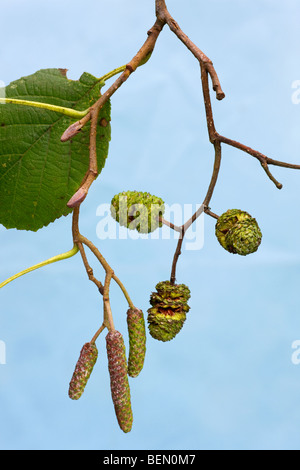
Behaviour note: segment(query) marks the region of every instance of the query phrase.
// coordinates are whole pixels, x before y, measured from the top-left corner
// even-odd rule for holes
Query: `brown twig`
[[[157,19],[152,28],[148,32],[148,37],[143,45],[137,53],[127,65],[125,70],[106,91],[94,104],[90,109],[89,113],[83,118],[70,126],[64,133],[61,139],[68,140],[78,133],[90,120],[93,110],[99,112],[104,105],[122,85],[126,82],[129,77],[138,67],[141,62],[147,58],[154,49],[157,39],[165,24],[162,20]]]
[[[83,202],[87,195],[90,187],[97,177],[98,175],[97,152],[97,126],[100,109],[91,109],[90,114],[91,114],[90,137],[89,160],[89,168],[87,172],[81,185],[77,191],[68,202],[67,206],[71,208],[78,207]]]
[[[81,236],[79,230],[79,207],[78,207],[73,210],[72,226],[73,242],[78,246],[84,266],[86,270],[89,280],[93,282],[97,287],[102,295],[103,295],[103,290],[104,288],[102,284],[94,275],[93,270],[89,264],[86,255],[82,242],[80,240]]]
[[[207,193],[203,202],[203,207],[208,207],[210,203],[217,181],[220,170],[222,152],[221,150],[221,146],[220,142],[216,141],[212,144],[214,145],[215,155],[213,172]]]
[[[217,220],[218,216],[211,211],[209,206],[217,181],[220,169],[222,150],[221,143],[226,144],[239,149],[258,159],[270,180],[275,184],[278,189],[282,189],[282,184],[277,181],[269,169],[269,165],[281,166],[287,168],[300,169],[300,165],[295,165],[271,159],[259,152],[236,141],[227,138],[221,135],[216,131],[211,101],[208,76],[212,82],[212,87],[216,94],[217,99],[222,100],[225,96],[215,69],[211,60],[188,38],[168,11],[165,0],[155,0],[156,14],[156,22],[148,32],[148,38],[138,52],[128,64],[123,72],[90,109],[88,114],[82,119],[68,128],[62,137],[64,141],[76,135],[89,120],[91,120],[90,143],[90,160],[89,169],[79,189],[68,203],[69,207],[78,207],[85,198],[90,186],[97,176],[96,135],[98,115],[103,106],[147,57],[152,53],[159,35],[166,23],[170,29],[196,58],[200,65],[202,87],[209,138],[214,147],[215,158],[213,171],[208,190],[203,203],[188,221],[179,227],[161,218],[161,222],[179,233],[179,238],[173,260],[171,275],[171,282],[175,283],[177,262],[181,253],[184,236],[188,229],[203,212]],[[93,274],[87,262],[82,245],[86,244],[102,264],[106,272],[106,277],[114,278],[121,288],[127,300],[131,301],[124,287],[115,275],[101,254],[91,242],[77,232],[79,246],[89,277],[93,280]]]
[[[91,344],[95,343],[95,342],[99,336],[106,327],[107,326],[103,323],[96,333],[94,335],[90,342]]]
[[[114,325],[112,313],[111,309],[109,296],[110,284],[112,277],[112,271],[106,271],[105,281],[104,286],[103,299],[104,317],[103,324],[110,330],[115,330]]]
[[[162,217],[159,218],[159,219],[162,224],[167,226],[173,230],[178,232],[181,233],[181,227],[177,226],[174,224],[166,220]]]
[[[271,181],[275,184],[278,189],[282,189],[282,184],[276,180],[270,171],[269,166],[270,165],[292,169],[298,170],[300,169],[300,165],[296,164],[292,164],[272,159],[268,157],[260,152],[253,149],[252,148],[241,143],[228,138],[218,134],[217,133],[216,137],[219,141],[236,148],[254,157],[260,161],[262,167]]]
[[[179,258],[181,254],[182,247],[184,236],[185,235],[184,228],[182,228],[177,245],[173,259],[171,273],[170,282],[173,284],[175,284],[176,278],[176,273],[177,263]]]
[[[218,76],[211,60],[196,46],[182,30],[174,19],[169,12],[167,8],[165,0],[156,0],[156,16],[163,22],[167,23],[170,29],[183,43],[210,75],[213,85],[213,89],[216,93],[217,99],[221,100],[225,98],[225,94],[222,89]]]
[[[219,216],[211,211],[209,207],[206,207],[204,210],[205,213],[213,218],[217,220],[219,219]]]
[[[218,99],[223,99],[225,95],[222,90],[217,74],[210,59],[195,45],[181,29],[168,11],[164,0],[156,0],[156,20],[154,25],[148,32],[148,37],[144,44],[133,58],[127,65],[125,70],[96,102],[90,109],[89,113],[84,118],[70,126],[64,133],[61,140],[65,142],[78,133],[89,120],[93,120],[93,115],[97,119],[100,111],[104,105],[138,67],[153,51],[158,37],[166,23],[170,28],[192,53],[197,59],[211,77],[213,85],[213,88],[216,92]],[[88,192],[89,188],[97,176],[97,172],[96,168],[92,166],[92,158],[90,155],[90,166],[85,180],[77,191],[68,202],[68,207],[72,208],[81,204],[84,200]],[[93,141],[90,146],[90,152],[94,151],[96,142],[96,136],[94,136]],[[91,127],[91,142],[96,126],[95,122]]]
[[[79,188],[67,203],[68,207],[72,208],[77,207],[83,202],[87,195],[90,187],[98,175],[97,162],[97,150],[96,146],[97,140],[97,123],[99,114],[104,105],[113,95],[127,80],[132,73],[138,68],[141,63],[147,59],[154,49],[158,37],[163,28],[165,23],[157,18],[152,28],[147,32],[148,36],[144,44],[130,62],[126,66],[124,71],[98,100],[91,106],[89,111],[85,117],[68,127],[61,137],[61,141],[65,142],[73,137],[80,132],[84,126],[91,120],[90,135],[90,149],[89,168],[83,181]]]
[[[212,197],[217,181],[220,169],[222,153],[221,144],[217,138],[217,134],[215,128],[209,89],[208,78],[208,73],[204,65],[201,65],[201,73],[202,85],[205,107],[207,124],[210,142],[213,144],[215,153],[214,166],[210,182],[207,193],[201,206],[185,224],[181,227],[180,236],[174,256],[172,266],[170,282],[174,284],[176,279],[176,269],[178,260],[182,250],[183,239],[187,230],[198,218],[203,212],[206,212]]]
[[[212,197],[217,181],[220,169],[221,159],[221,146],[220,142],[216,141],[213,143],[215,151],[215,158],[213,171],[211,179],[207,193],[204,200],[202,204],[189,220],[186,221],[180,228],[180,234],[177,245],[173,260],[171,272],[170,282],[174,284],[176,279],[176,273],[177,263],[182,251],[183,240],[186,232],[189,228],[200,216],[203,212],[213,214],[209,212],[208,206]]]
[[[106,274],[106,283],[112,279],[117,283],[123,294],[128,303],[129,308],[134,308],[134,305],[124,285],[116,275],[113,270],[109,264],[100,252],[93,243],[81,234],[79,228],[79,212],[80,208],[76,207],[73,212],[72,226],[73,242],[78,246],[87,274],[89,278],[97,287],[105,300],[105,296],[109,295],[108,294],[107,289],[107,284],[103,286],[103,285],[94,275],[93,270],[89,264],[87,259],[83,245],[87,246],[101,264]]]
[[[84,265],[89,279],[91,281],[96,285],[99,290],[99,291],[103,296],[104,288],[102,284],[94,275],[93,269],[91,267],[88,262],[83,245],[81,244],[83,243],[78,242],[77,245],[79,249],[83,262]]]

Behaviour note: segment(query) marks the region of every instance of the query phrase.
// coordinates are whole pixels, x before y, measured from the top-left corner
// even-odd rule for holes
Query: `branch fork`
[[[278,189],[282,189],[282,184],[278,182],[269,169],[269,165],[279,166],[287,168],[300,169],[300,165],[295,165],[271,159],[263,154],[241,143],[228,138],[218,133],[215,126],[210,93],[209,76],[211,80],[212,88],[218,100],[223,100],[225,95],[212,61],[191,41],[168,11],[165,0],[155,0],[156,21],[147,34],[147,39],[137,53],[130,62],[103,77],[103,81],[119,73],[122,73],[105,92],[90,108],[80,120],[72,124],[64,133],[60,139],[64,142],[73,138],[90,121],[90,147],[89,168],[80,187],[68,202],[67,206],[74,209],[73,220],[73,227],[74,243],[78,243],[79,248],[89,279],[95,283],[104,298],[104,306],[105,318],[109,317],[109,300],[105,295],[112,278],[118,283],[130,305],[133,305],[131,300],[123,285],[115,276],[113,272],[96,247],[78,232],[78,216],[80,206],[87,196],[89,188],[98,175],[96,142],[97,124],[99,113],[103,106],[126,81],[137,68],[147,62],[153,51],[160,33],[166,25],[196,58],[200,65],[202,89],[204,101],[207,126],[209,139],[214,149],[214,163],[212,175],[207,192],[202,204],[192,217],[180,227],[174,225],[162,218],[161,222],[179,233],[179,238],[172,265],[171,282],[175,284],[176,276],[176,267],[182,248],[183,240],[186,232],[202,213],[204,213],[218,220],[218,215],[211,211],[209,206],[217,182],[221,164],[222,154],[222,144],[232,146],[257,159],[268,177]],[[88,264],[83,245],[87,245],[101,263],[106,273],[105,283],[104,287],[94,276],[93,271]]]

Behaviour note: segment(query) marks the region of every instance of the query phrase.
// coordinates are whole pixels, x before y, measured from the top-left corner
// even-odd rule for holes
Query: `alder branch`
[[[96,285],[99,290],[99,291],[103,296],[104,288],[101,282],[96,278],[95,278],[93,270],[89,264],[87,259],[83,245],[79,242],[77,242],[77,245],[80,251],[81,256],[89,279],[91,281]]]
[[[99,290],[99,291],[103,296],[103,291],[104,287],[100,281],[94,276],[93,270],[89,264],[87,258],[82,242],[79,241],[80,237],[79,226],[79,207],[76,207],[73,212],[72,225],[72,229],[73,241],[78,247],[85,268],[89,279],[91,281],[96,285]]]
[[[95,343],[95,342],[99,336],[106,327],[107,326],[103,323],[96,333],[94,335],[90,342],[91,344]]]
[[[106,271],[106,272],[103,295],[103,301],[104,317],[103,324],[110,330],[115,330],[114,326],[113,317],[111,309],[109,296],[110,284],[112,277],[112,271]]]
[[[211,217],[217,220],[219,219],[219,216],[211,211],[209,207],[208,207],[204,209],[204,212]]]
[[[74,244],[78,246],[87,274],[89,278],[97,287],[99,291],[103,296],[104,300],[107,295],[107,284],[103,286],[103,285],[94,275],[93,270],[89,264],[87,259],[83,245],[87,246],[101,264],[106,274],[106,283],[112,279],[114,280],[121,290],[124,296],[127,301],[129,308],[134,308],[134,305],[124,285],[116,275],[113,270],[109,264],[100,252],[93,243],[81,234],[79,228],[79,215],[80,207],[75,207],[73,213],[72,224],[72,228],[73,240]]]
[[[162,217],[160,217],[159,220],[161,223],[178,232],[181,233],[182,230],[181,227],[177,226],[174,224],[166,220]]]
[[[269,169],[269,165],[271,165],[285,168],[298,170],[300,169],[300,165],[288,163],[272,159],[268,157],[260,152],[253,149],[241,143],[228,138],[218,134],[216,134],[216,138],[221,142],[241,150],[246,153],[254,157],[259,160],[263,168],[270,179],[275,184],[278,189],[282,189],[282,184],[277,181],[271,173]]]
[[[213,114],[210,96],[209,86],[208,81],[207,71],[205,67],[201,66],[201,76],[202,86],[205,108],[207,124],[210,142],[215,143],[217,142],[226,144],[241,150],[246,153],[254,157],[260,161],[262,167],[271,181],[273,182],[278,189],[282,189],[282,184],[276,180],[276,179],[272,174],[269,168],[269,165],[279,166],[287,168],[296,169],[300,169],[300,165],[291,164],[271,159],[263,154],[241,143],[228,138],[221,135],[216,131]]]
[[[149,57],[154,49],[157,39],[166,23],[170,29],[196,58],[200,64],[202,88],[209,139],[214,146],[215,156],[213,172],[207,193],[202,204],[189,220],[179,227],[161,218],[161,222],[179,233],[179,238],[173,261],[171,275],[171,282],[175,283],[177,263],[181,252],[184,237],[187,230],[196,220],[204,212],[214,218],[219,218],[209,209],[209,204],[213,195],[220,169],[222,150],[221,143],[240,149],[259,160],[263,169],[271,181],[275,184],[278,189],[282,189],[282,184],[278,182],[269,169],[269,165],[279,166],[287,168],[300,169],[300,165],[295,165],[271,159],[259,152],[241,143],[220,135],[216,130],[212,108],[208,76],[210,76],[212,83],[212,87],[216,94],[217,99],[222,100],[225,96],[216,71],[211,60],[191,41],[168,11],[165,0],[155,0],[156,22],[148,32],[148,37],[139,51],[125,67],[120,68],[123,72],[100,98],[92,106],[86,116],[69,127],[62,136],[61,140],[65,141],[76,135],[91,119],[90,142],[90,153],[89,168],[79,189],[68,203],[68,207],[77,207],[83,202],[91,185],[96,178],[98,173],[97,167],[96,138],[98,115],[103,106],[126,81],[133,72]],[[94,246],[89,245],[89,241],[80,235],[78,230],[78,243],[87,244],[101,263],[107,273],[111,273],[111,279],[115,275],[103,262],[102,255],[96,251]],[[86,269],[90,270],[85,259]],[[85,258],[81,247],[82,258]],[[122,289],[122,284],[117,281]],[[123,292],[126,297],[125,288]]]
[[[156,15],[160,20],[168,25],[170,29],[183,43],[205,69],[210,75],[213,85],[213,89],[216,93],[217,99],[221,100],[225,98],[225,94],[222,89],[218,76],[211,60],[196,46],[182,30],[174,19],[169,12],[167,8],[165,0],[156,0]]]
[[[173,284],[175,284],[176,278],[176,273],[177,263],[182,251],[182,246],[185,233],[183,228],[180,234],[176,249],[173,259],[171,274],[170,281]]]
[[[104,105],[122,85],[126,82],[129,77],[147,57],[147,56],[153,52],[157,39],[165,24],[165,23],[157,19],[152,27],[148,32],[148,38],[138,52],[126,66],[125,70],[123,72],[100,98],[94,103],[85,117],[68,127],[60,139],[64,142],[70,139],[80,132],[83,127],[88,123],[91,118],[92,110],[100,111]]]
[[[218,142],[214,142],[215,155],[214,166],[212,175],[208,190],[204,200],[202,204],[192,217],[185,222],[179,229],[180,233],[175,253],[173,259],[170,281],[173,285],[176,280],[176,273],[177,263],[182,251],[183,240],[186,232],[190,227],[200,216],[203,212],[207,213],[212,214],[209,209],[208,206],[212,197],[217,181],[220,169],[221,161],[221,144]],[[218,218],[218,216],[215,217]]]
[[[97,150],[96,143],[98,115],[105,104],[113,95],[127,80],[132,73],[138,68],[140,64],[147,60],[152,53],[154,49],[157,39],[165,24],[156,18],[154,25],[148,32],[148,37],[138,52],[128,64],[123,72],[108,89],[90,108],[89,112],[81,119],[67,128],[61,137],[61,141],[65,142],[77,135],[86,124],[91,120],[90,137],[90,147],[89,168],[83,181],[79,188],[67,203],[68,207],[72,208],[77,207],[84,201],[88,193],[90,187],[98,175],[97,162]]]
[[[97,126],[100,109],[93,109],[90,111],[91,117],[90,137],[89,160],[89,168],[86,174],[82,183],[76,193],[70,199],[67,204],[68,207],[73,208],[79,206],[83,202],[87,195],[90,187],[97,177],[98,175],[97,150]]]
[[[68,127],[61,137],[61,141],[65,142],[73,137],[91,120],[93,115],[98,116],[100,111],[104,105],[122,85],[126,82],[129,77],[149,55],[153,52],[157,39],[163,28],[167,23],[170,28],[205,68],[205,69],[211,76],[213,87],[217,94],[217,98],[221,100],[226,96],[223,92],[216,72],[210,59],[189,39],[169,13],[164,0],[156,2],[156,20],[153,26],[148,32],[148,38],[138,52],[128,64],[123,72],[100,98],[92,106],[87,114],[80,120]],[[68,207],[75,207],[81,204],[84,200],[88,192],[89,188],[97,176],[95,169],[91,166],[92,158],[90,155],[90,165],[87,173],[86,178],[78,190],[72,197],[68,203]],[[95,148],[96,135],[91,143],[90,152]],[[93,129],[91,124],[91,138],[96,128],[96,124],[94,124]]]

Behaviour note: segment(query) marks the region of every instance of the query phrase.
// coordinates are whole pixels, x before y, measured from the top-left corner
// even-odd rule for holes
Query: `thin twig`
[[[121,290],[124,296],[127,301],[130,308],[135,307],[125,287],[118,277],[115,274],[113,270],[106,260],[95,245],[89,240],[80,233],[79,228],[79,207],[76,207],[73,212],[72,230],[74,243],[78,246],[87,273],[90,280],[95,283],[103,297],[107,294],[105,288],[99,280],[94,277],[93,270],[89,264],[86,256],[84,248],[82,245],[86,245],[98,260],[107,274],[108,273],[111,279],[112,279],[117,283]]]
[[[222,100],[225,96],[215,69],[211,60],[188,38],[168,11],[165,0],[155,0],[156,12],[156,20],[154,26],[149,30],[147,39],[139,51],[126,66],[119,69],[122,73],[101,97],[94,104],[90,109],[88,114],[82,119],[68,128],[62,137],[64,141],[76,135],[88,121],[92,119],[90,135],[90,165],[85,177],[78,191],[68,203],[69,207],[75,207],[81,204],[85,197],[90,186],[97,176],[96,137],[98,115],[104,105],[145,59],[151,55],[159,35],[166,23],[170,29],[196,58],[199,62],[201,70],[201,80],[209,139],[214,146],[215,156],[213,171],[208,190],[203,203],[188,221],[179,227],[161,218],[161,222],[179,233],[179,238],[173,260],[171,275],[171,282],[174,283],[176,279],[176,266],[181,253],[184,236],[188,229],[203,212],[216,219],[219,217],[210,210],[209,205],[215,189],[220,169],[222,150],[221,143],[235,147],[258,159],[267,175],[277,188],[281,189],[282,185],[275,178],[270,171],[269,165],[281,166],[287,168],[300,169],[300,165],[295,165],[274,160],[240,143],[227,138],[217,133],[215,126],[212,108],[208,76],[210,76],[213,89],[216,93],[217,99]],[[110,316],[109,298],[106,298],[106,291],[109,287],[112,278],[118,283],[131,306],[131,300],[125,288],[96,247],[87,239],[80,234],[78,229],[75,237],[79,246],[89,277],[93,280],[93,274],[87,262],[82,245],[87,245],[100,262],[105,270],[106,274],[105,286],[103,287],[105,318]]]
[[[106,327],[107,326],[103,323],[96,333],[94,335],[90,342],[91,344],[95,343],[95,342],[99,336]]]
[[[213,218],[218,220],[219,218],[219,216],[211,211],[209,207],[206,207],[204,210],[205,213]]]
[[[145,62],[154,49],[157,39],[165,24],[157,18],[152,28],[148,32],[148,36],[142,47],[128,64],[123,72],[100,98],[91,106],[89,111],[84,118],[68,127],[61,137],[61,141],[65,142],[73,137],[80,132],[83,127],[91,120],[90,135],[90,149],[89,168],[83,181],[79,188],[67,203],[68,208],[73,208],[79,206],[85,199],[88,193],[90,187],[98,175],[97,162],[97,125],[99,113],[105,104],[111,97],[125,82],[134,71],[138,68],[141,63]]]
[[[213,143],[215,142],[217,134],[216,132],[211,102],[209,85],[208,78],[208,73],[204,65],[200,63],[201,79],[203,96],[205,108],[206,118],[209,137],[210,142]]]
[[[170,282],[174,284],[176,279],[176,271],[178,260],[181,254],[182,250],[183,240],[186,232],[190,227],[200,216],[203,212],[207,212],[207,209],[213,194],[217,181],[220,169],[221,157],[221,143],[217,141],[213,143],[215,150],[215,158],[214,167],[211,179],[207,193],[204,200],[202,204],[199,208],[193,215],[190,219],[185,222],[180,229],[180,236],[177,245],[175,253],[173,259]]]
[[[219,141],[236,148],[254,157],[259,160],[263,168],[267,175],[270,179],[275,185],[278,189],[282,189],[282,184],[276,180],[270,171],[268,165],[271,164],[279,166],[284,166],[295,169],[300,169],[300,165],[285,164],[282,162],[278,162],[269,158],[261,153],[241,143],[228,138],[218,134],[217,133],[216,137]]]
[[[217,181],[220,169],[222,152],[221,151],[221,143],[216,138],[217,134],[215,129],[212,109],[208,81],[208,73],[203,64],[201,66],[201,76],[203,93],[205,105],[207,125],[208,128],[209,138],[214,147],[215,154],[213,171],[208,190],[204,200],[200,207],[193,215],[180,229],[180,236],[174,256],[172,266],[170,282],[174,284],[176,279],[176,269],[178,261],[182,251],[183,239],[187,230],[198,218],[205,210],[208,206],[211,200]]]
[[[171,274],[170,281],[173,284],[175,284],[176,278],[176,273],[177,263],[179,258],[181,254],[182,246],[185,233],[183,228],[182,231],[179,237],[179,238],[176,249],[173,259]]]
[[[218,76],[211,60],[196,46],[182,30],[178,24],[171,15],[168,10],[166,5],[165,0],[156,0],[156,14],[158,18],[162,21],[166,22],[171,30],[183,43],[210,75],[213,85],[213,89],[216,93],[217,100],[221,100],[225,98],[225,94],[222,89]]]
[[[140,63],[144,61],[154,49],[158,37],[164,26],[164,23],[157,19],[154,25],[148,32],[148,38],[138,52],[128,64],[123,72],[107,90],[94,104],[90,109],[90,112],[82,119],[71,125],[64,133],[61,139],[65,142],[67,140],[73,137],[84,127],[91,118],[91,114],[92,109],[96,110],[99,112],[104,105],[123,84],[138,67]]]
[[[203,207],[208,207],[212,197],[217,181],[220,170],[222,152],[221,151],[221,146],[220,142],[216,141],[212,144],[214,145],[215,155],[213,172],[210,183],[207,193],[203,202]]]
[[[118,285],[123,293],[123,294],[126,299],[128,303],[129,308],[134,308],[134,305],[125,287],[118,277],[114,274],[113,273],[112,278]]]
[[[79,231],[79,212],[80,208],[76,207],[73,212],[72,225],[72,231],[74,244],[76,243],[80,252],[82,260],[86,270],[89,280],[93,282],[97,287],[99,290],[102,295],[103,293],[103,286],[101,282],[94,276],[93,270],[89,264],[86,255],[82,242],[80,240],[81,235]]]
[[[83,243],[78,242],[77,244],[80,251],[81,256],[89,279],[91,281],[96,285],[102,295],[103,295],[103,286],[102,284],[94,275],[93,269],[91,267],[88,262],[84,248],[82,244]]]
[[[167,226],[175,231],[179,232],[180,234],[182,230],[182,228],[178,226],[177,226],[174,224],[166,220],[162,217],[159,218],[159,219],[162,224]]]
[[[98,175],[97,152],[97,125],[98,121],[99,109],[93,109],[90,111],[91,115],[90,136],[89,166],[89,168],[86,174],[83,182],[75,194],[70,199],[67,204],[68,207],[73,208],[79,206],[83,202],[87,195],[90,187],[97,177]]]
[[[105,281],[104,286],[103,297],[104,319],[103,324],[110,330],[115,330],[114,325],[112,313],[110,303],[109,296],[110,284],[112,277],[113,272],[111,271],[106,271]]]

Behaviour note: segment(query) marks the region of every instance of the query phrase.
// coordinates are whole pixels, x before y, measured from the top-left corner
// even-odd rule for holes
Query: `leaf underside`
[[[56,112],[32,107],[4,103],[0,108],[0,223],[7,228],[36,231],[62,216],[68,215],[72,210],[67,207],[67,202],[78,189],[88,169],[89,161],[89,137],[90,123],[86,125],[79,134],[67,142],[62,143],[60,139],[66,128],[76,120]],[[13,82],[5,88],[5,97],[43,102],[80,110],[88,109],[99,97],[103,83],[88,73],[84,73],[78,81],[69,80],[61,69],[45,69]],[[108,152],[111,134],[110,119],[110,102],[107,102],[100,113],[97,140],[98,174],[103,169]]]

